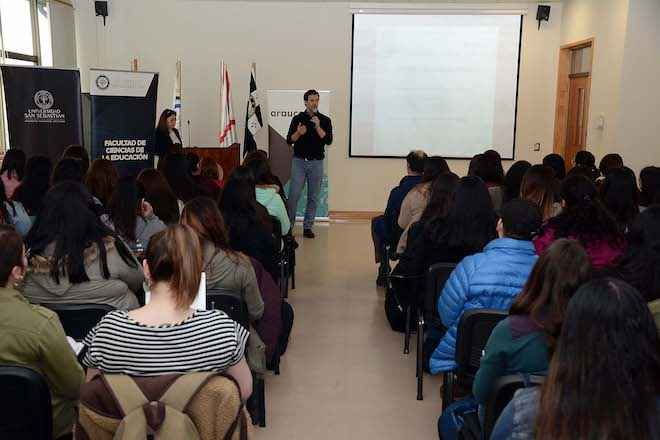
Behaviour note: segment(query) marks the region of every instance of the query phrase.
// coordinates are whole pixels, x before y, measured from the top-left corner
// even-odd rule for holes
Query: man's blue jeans
[[[307,160],[295,157],[292,160],[291,178],[289,187],[288,206],[288,213],[291,220],[292,224],[295,222],[296,210],[301,193],[306,182],[307,182],[307,205],[305,210],[303,226],[305,230],[312,229],[314,223],[323,174],[323,160]]]

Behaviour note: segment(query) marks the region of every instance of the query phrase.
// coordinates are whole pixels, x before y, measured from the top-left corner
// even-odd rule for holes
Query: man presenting
[[[315,217],[323,173],[323,162],[325,155],[325,146],[331,144],[333,138],[331,121],[329,117],[318,112],[319,94],[316,90],[308,90],[304,95],[305,110],[292,118],[286,141],[293,146],[294,151],[292,163],[291,176],[288,201],[288,213],[293,225],[295,221],[296,209],[305,182],[307,182],[307,204],[303,222],[304,237],[309,238],[315,237],[312,229]]]

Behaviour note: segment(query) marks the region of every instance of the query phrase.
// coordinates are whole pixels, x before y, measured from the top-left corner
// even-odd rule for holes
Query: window
[[[50,6],[48,0],[0,0],[0,41],[1,49],[0,58],[3,63],[21,65],[39,65],[52,66],[52,47],[50,27]]]
[[[0,64],[8,64],[26,66],[53,66],[53,60],[50,18],[50,0],[0,0]],[[0,86],[0,152],[4,151],[8,143],[8,137],[6,129],[4,93]]]

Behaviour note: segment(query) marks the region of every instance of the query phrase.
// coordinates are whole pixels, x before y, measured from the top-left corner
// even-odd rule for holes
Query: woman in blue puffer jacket
[[[514,299],[522,289],[537,259],[535,249],[531,240],[542,224],[542,216],[538,207],[530,202],[514,199],[502,207],[500,220],[497,227],[499,238],[492,241],[485,247],[484,251],[464,258],[452,273],[444,287],[437,305],[439,314],[444,325],[448,329],[433,353],[430,362],[430,371],[434,374],[455,369],[454,358],[458,323],[465,310],[485,308],[507,311]]]

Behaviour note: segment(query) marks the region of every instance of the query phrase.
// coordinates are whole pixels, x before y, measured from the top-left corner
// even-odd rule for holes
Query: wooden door
[[[586,148],[586,140],[587,136],[589,112],[590,74],[576,74],[570,75],[568,117],[567,126],[566,143],[564,157],[567,164],[572,164],[576,153]]]

